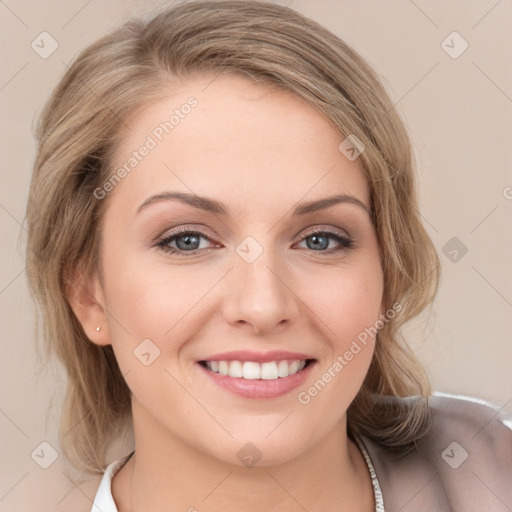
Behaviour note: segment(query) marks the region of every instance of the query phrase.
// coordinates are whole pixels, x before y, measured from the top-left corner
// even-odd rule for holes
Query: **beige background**
[[[441,1],[412,0],[380,1],[289,0],[280,2],[314,18],[353,45],[379,72],[406,121],[416,148],[420,178],[422,210],[427,228],[440,254],[443,268],[441,289],[431,312],[408,327],[409,339],[427,367],[435,390],[474,396],[492,401],[512,413],[512,265],[512,179],[510,150],[512,131],[512,40],[510,32],[511,1]],[[58,366],[41,371],[35,349],[33,307],[28,294],[24,270],[25,229],[22,225],[34,154],[33,123],[52,87],[79,50],[120,21],[147,9],[152,3],[90,0],[44,1],[7,0],[0,2],[0,44],[2,49],[0,80],[1,137],[0,238],[1,257],[0,280],[1,335],[2,339],[0,419],[1,439],[0,512],[23,511],[90,510],[98,479],[76,486],[78,476],[63,464],[62,455],[45,471],[30,456],[43,440],[59,451],[56,431],[65,378]],[[45,60],[30,48],[33,40],[44,30],[57,40],[59,48]],[[454,60],[441,48],[442,41],[455,30],[470,44],[467,50]],[[469,249],[456,263],[443,254],[444,245],[455,236]],[[458,51],[461,41],[448,39],[448,44]]]

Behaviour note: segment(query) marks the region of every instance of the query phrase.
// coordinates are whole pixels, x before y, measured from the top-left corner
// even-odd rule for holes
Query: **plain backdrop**
[[[433,308],[406,327],[407,338],[427,368],[435,390],[481,398],[512,412],[512,229],[512,181],[511,162],[512,118],[512,39],[510,35],[512,4],[509,0],[476,1],[406,0],[382,1],[289,0],[281,2],[315,19],[352,45],[379,73],[409,129],[417,155],[422,216],[443,262],[441,286]],[[99,481],[96,477],[82,484],[60,455],[57,430],[66,377],[58,365],[42,370],[38,361],[34,331],[34,308],[27,290],[24,260],[26,230],[23,221],[35,150],[33,126],[42,105],[70,62],[82,48],[120,22],[161,2],[80,0],[44,1],[5,0],[0,2],[0,40],[1,56],[0,89],[1,128],[0,247],[1,368],[0,427],[1,431],[0,512],[90,510]],[[30,46],[47,31],[59,47],[45,59]],[[54,453],[43,443],[49,443],[58,458],[45,470],[35,461],[41,449]],[[126,445],[112,448],[111,459],[126,452]]]

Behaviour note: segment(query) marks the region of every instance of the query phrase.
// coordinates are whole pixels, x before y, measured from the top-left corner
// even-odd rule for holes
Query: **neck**
[[[337,512],[354,511],[368,512],[375,509],[371,479],[363,457],[356,445],[347,437],[345,415],[321,441],[295,458],[279,464],[247,467],[227,463],[195,449],[170,433],[156,428],[149,432],[146,422],[142,430],[134,414],[134,428],[136,452],[113,479],[112,490],[119,512],[145,512],[157,510],[163,512],[221,512],[239,511],[243,502],[243,510],[249,512],[265,510],[306,510],[310,512]]]

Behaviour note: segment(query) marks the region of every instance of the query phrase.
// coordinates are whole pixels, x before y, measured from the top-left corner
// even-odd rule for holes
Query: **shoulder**
[[[386,508],[408,511],[419,510],[442,511],[447,510],[510,510],[512,503],[512,417],[497,405],[477,398],[435,392],[429,399],[432,422],[431,427],[425,436],[418,440],[414,451],[403,457],[397,456],[365,436],[364,441],[367,446],[380,482]]]
[[[432,427],[430,432],[423,442],[424,451],[432,456],[440,452],[442,461],[451,468],[456,469],[467,465],[466,469],[492,486],[495,481],[498,488],[505,484],[509,492],[512,492],[512,417],[496,404],[475,398],[441,393],[437,393],[430,399],[432,414]],[[509,504],[512,504],[512,497]]]
[[[452,438],[454,442],[460,441],[468,443],[468,447],[475,449],[480,448],[485,448],[487,455],[492,453],[500,458],[500,454],[504,456],[504,461],[512,462],[512,416],[501,407],[493,403],[477,398],[437,392],[429,398],[430,407],[432,414],[432,427],[426,441],[433,445],[440,440],[446,441]]]
[[[432,428],[422,443],[423,452],[431,457],[440,454],[442,461],[453,470],[465,466],[475,475],[484,480],[489,480],[489,486],[495,482],[499,488],[501,482],[506,483],[508,490],[512,492],[512,416],[496,404],[476,398],[436,392],[430,399],[432,415]]]

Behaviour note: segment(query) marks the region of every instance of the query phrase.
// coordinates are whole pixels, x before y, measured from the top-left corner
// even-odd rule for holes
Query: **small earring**
[[[101,327],[97,326],[96,329],[96,331],[100,331]]]

